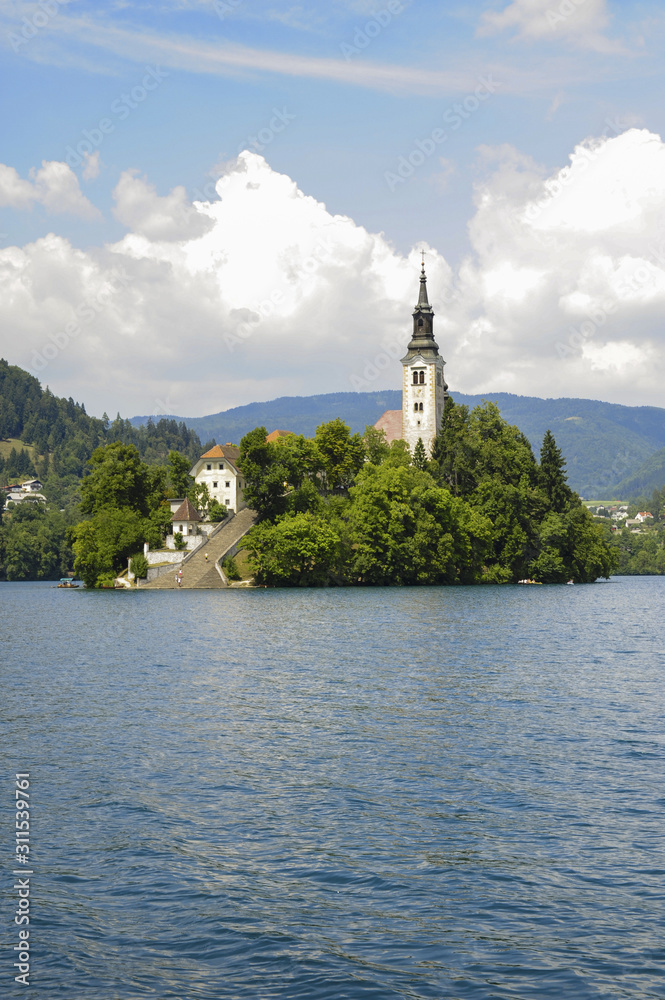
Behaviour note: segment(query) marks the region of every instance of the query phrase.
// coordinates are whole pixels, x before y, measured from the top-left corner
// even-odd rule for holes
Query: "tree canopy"
[[[382,433],[368,427],[363,438],[352,434],[339,419],[318,428],[314,439],[290,437],[273,445],[266,441],[265,428],[259,428],[241,441],[241,463],[262,521],[245,541],[258,581],[274,585],[504,583],[526,578],[555,583],[572,578],[583,583],[611,573],[616,562],[602,534],[566,481],[565,465],[551,433],[546,434],[539,465],[524,434],[504,421],[494,403],[486,403],[472,411],[449,400],[430,461],[420,441],[412,457],[403,441],[387,444]]]

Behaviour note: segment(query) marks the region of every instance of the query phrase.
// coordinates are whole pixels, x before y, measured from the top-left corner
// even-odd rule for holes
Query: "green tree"
[[[366,425],[362,440],[365,450],[367,461],[375,465],[381,465],[386,459],[390,452],[390,447],[387,441],[385,430],[380,430],[372,425]]]
[[[75,526],[72,532],[75,558],[75,570],[88,587],[96,587],[102,579],[107,580],[110,576],[117,575],[126,567],[127,559],[141,547],[146,539],[149,524],[148,519],[129,507],[119,508],[97,509],[91,518]]]
[[[428,459],[422,439],[419,437],[414,449],[413,458],[413,466],[421,471],[426,471],[428,464]]]
[[[238,464],[245,483],[243,490],[245,502],[258,514],[259,520],[272,520],[284,513],[287,507],[286,495],[289,472],[287,465],[279,461],[279,456],[274,445],[266,440],[267,434],[265,427],[258,427],[243,437],[240,443],[240,453]]]
[[[334,420],[320,425],[316,431],[315,442],[322,459],[326,488],[330,490],[346,490],[352,485],[355,475],[363,466],[365,459],[365,451],[362,438],[358,433],[352,435],[347,424],[338,417]]]
[[[538,473],[538,482],[549,502],[550,509],[558,513],[563,513],[569,509],[574,499],[574,495],[568,486],[565,471],[565,460],[561,451],[558,447],[550,430],[547,430],[543,440],[540,456],[540,463]]]
[[[127,558],[146,542],[153,547],[161,545],[165,531],[171,522],[170,506],[164,499],[166,488],[166,469],[162,467],[151,467],[142,462],[135,447],[118,441],[94,451],[89,462],[91,471],[81,484],[81,511],[91,518],[78,524],[71,530],[76,570],[88,586],[96,586],[124,568]]]
[[[148,575],[149,565],[147,558],[141,552],[131,558],[130,569],[137,579],[146,579]]]
[[[154,494],[154,480],[147,465],[141,462],[138,450],[132,445],[125,445],[118,441],[103,447],[98,448],[93,452],[89,461],[90,473],[81,483],[81,502],[80,506],[82,513],[92,515],[101,510],[127,508],[143,516],[148,516]]]
[[[321,586],[340,580],[341,538],[326,519],[307,512],[284,516],[274,524],[266,522],[257,525],[248,533],[243,543],[249,554],[250,565],[258,583],[280,586]]]
[[[71,569],[73,561],[72,551],[67,542],[67,517],[57,510],[50,510],[42,503],[24,502],[15,506],[4,516],[0,534],[0,572],[9,580],[44,580],[60,578]]]
[[[189,491],[194,482],[193,478],[189,475],[191,464],[188,458],[173,450],[168,454],[169,471],[170,495],[176,498],[184,498],[189,495]]]
[[[207,517],[210,522],[218,523],[224,520],[228,514],[228,510],[225,505],[220,504],[217,500],[212,500],[208,506]]]
[[[179,532],[174,532],[173,539],[174,537],[174,546],[177,551],[184,551],[187,547],[187,542],[183,535],[183,533]]]
[[[469,508],[467,504],[436,485],[430,475],[412,467],[370,466],[358,476],[356,484],[350,491],[352,502],[351,516],[354,548],[352,576],[360,582],[371,584],[413,584],[471,582],[480,576],[483,556],[489,540],[490,530],[489,522]]]
[[[468,406],[455,404],[452,398],[448,397],[446,401],[440,430],[434,442],[432,451],[433,473],[440,485],[445,485],[453,495],[460,496],[468,495],[476,485],[477,480],[476,465],[476,443],[472,430]]]

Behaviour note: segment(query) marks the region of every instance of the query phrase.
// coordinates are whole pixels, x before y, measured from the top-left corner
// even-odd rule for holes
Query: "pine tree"
[[[413,457],[413,465],[421,471],[426,471],[428,463],[428,461],[422,438],[419,437],[414,450]]]
[[[559,513],[563,513],[569,510],[574,495],[567,483],[567,477],[565,471],[565,459],[550,430],[546,430],[540,455],[540,464],[538,472],[538,482],[541,489],[548,498],[551,510]]]

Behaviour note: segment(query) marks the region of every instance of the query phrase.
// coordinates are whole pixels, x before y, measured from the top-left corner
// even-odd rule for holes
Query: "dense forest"
[[[117,441],[135,446],[143,460],[149,464],[164,464],[170,451],[177,450],[193,461],[201,454],[201,443],[196,432],[171,419],[150,420],[139,428],[119,416],[111,422],[105,413],[101,419],[88,416],[84,406],[69,399],[55,397],[48,388],[42,389],[38,380],[23,370],[0,359],[0,446],[5,445],[0,452],[0,486],[9,484],[19,477],[31,476],[38,477],[44,485],[46,497],[53,500],[66,499],[66,491],[72,486],[76,488],[92,452],[99,446]]]
[[[245,498],[261,518],[244,541],[257,583],[285,586],[504,583],[530,578],[543,583],[590,582],[613,571],[616,560],[599,527],[567,483],[563,458],[550,432],[545,435],[538,463],[526,438],[517,427],[506,424],[495,405],[489,402],[472,410],[448,399],[431,460],[419,440],[412,457],[403,441],[387,444],[383,433],[368,425],[364,436],[350,434],[349,428],[339,419],[319,427],[314,438],[291,436],[267,443],[265,427],[258,428],[241,439],[240,465],[246,481]]]
[[[3,514],[0,530],[0,579],[54,579],[72,570],[74,557],[71,545],[71,529],[80,519],[81,481],[90,470],[88,463],[95,450],[116,442],[134,447],[142,462],[149,466],[166,466],[170,452],[179,452],[190,464],[201,454],[202,446],[196,432],[173,420],[161,419],[136,428],[118,415],[112,423],[105,414],[101,419],[89,416],[82,405],[71,399],[58,398],[27,372],[0,359],[0,488],[33,477],[40,478],[47,503],[24,503]],[[6,495],[0,490],[0,513]]]

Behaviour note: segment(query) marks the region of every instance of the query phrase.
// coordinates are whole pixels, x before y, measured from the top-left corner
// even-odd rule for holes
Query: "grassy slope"
[[[18,453],[23,449],[27,450],[33,460],[40,456],[38,456],[34,447],[25,443],[17,438],[6,438],[0,440],[0,456],[6,459],[8,458],[13,447]]]

